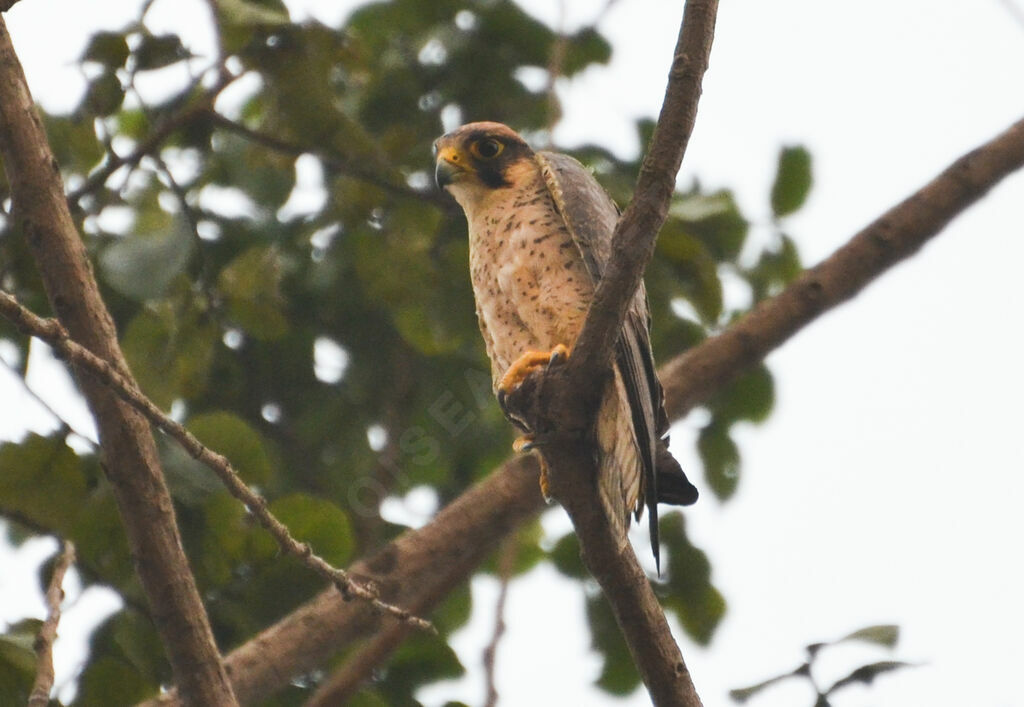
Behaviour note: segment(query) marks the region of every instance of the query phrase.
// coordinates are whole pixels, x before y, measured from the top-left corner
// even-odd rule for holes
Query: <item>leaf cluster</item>
[[[871,685],[878,676],[909,667],[915,667],[912,663],[894,660],[879,660],[859,666],[824,689],[819,686],[815,678],[815,661],[824,649],[849,643],[863,643],[891,650],[895,648],[899,639],[899,626],[885,624],[864,627],[833,641],[811,644],[806,647],[807,660],[795,669],[747,687],[731,690],[729,694],[737,703],[745,703],[766,689],[784,681],[795,679],[808,681],[815,695],[814,707],[830,707],[832,695],[848,686],[858,684]]]

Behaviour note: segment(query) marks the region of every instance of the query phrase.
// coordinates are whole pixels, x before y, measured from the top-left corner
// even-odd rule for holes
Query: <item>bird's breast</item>
[[[571,347],[579,333],[593,294],[593,285],[583,265],[578,249],[542,183],[538,188],[510,196],[506,202],[478,212],[470,223],[470,255],[471,277],[481,326],[495,369],[505,368],[526,350],[549,350],[560,343]]]

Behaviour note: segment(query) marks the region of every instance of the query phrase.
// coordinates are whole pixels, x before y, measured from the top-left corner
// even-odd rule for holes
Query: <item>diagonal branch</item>
[[[121,516],[138,575],[175,677],[189,703],[230,707],[236,703],[182,545],[171,500],[157,456],[154,440],[146,420],[107,388],[84,376],[79,382],[96,421],[107,473]],[[4,20],[0,17],[0,152],[10,186],[13,218],[25,237],[39,270],[51,306],[71,335],[125,377],[130,378],[112,319],[103,302],[84,247],[71,217],[57,163],[47,139]]]
[[[53,644],[57,637],[57,629],[61,615],[61,604],[64,598],[63,583],[65,574],[75,560],[75,548],[71,542],[64,541],[46,592],[46,601],[48,614],[37,636],[34,647],[37,657],[36,677],[27,703],[28,707],[46,707],[49,703],[49,697],[54,683]]]
[[[140,391],[133,381],[72,339],[58,321],[42,319],[20,305],[12,295],[0,290],[0,314],[16,325],[20,331],[45,341],[63,358],[104,385],[109,387],[159,429],[175,439],[191,456],[211,469],[235,498],[241,501],[275,540],[283,552],[296,557],[310,569],[335,586],[346,599],[357,597],[368,602],[376,609],[420,629],[433,631],[431,624],[398,607],[382,602],[373,589],[352,580],[345,571],[332,566],[313,552],[308,544],[296,541],[285,526],[270,512],[265,498],[248,487],[226,457],[206,447],[188,430],[168,417]]]
[[[441,511],[430,524],[407,532],[352,568],[353,574],[372,574],[381,580],[382,596],[422,615],[438,604],[451,589],[463,582],[508,533],[544,508],[537,487],[538,468],[530,455],[508,461]],[[665,387],[667,408],[672,419],[678,421],[727,382],[757,362],[816,317],[853,295],[896,261],[868,257],[848,244],[810,272],[825,280],[847,281],[847,289],[807,286],[805,276],[722,332],[669,361],[658,371]],[[292,677],[315,669],[340,646],[378,630],[381,626],[358,604],[345,604],[335,593],[326,591],[233,651],[226,658],[237,695],[244,701],[266,696],[287,685]],[[1024,166],[1024,120],[962,158],[914,195],[892,209],[855,237],[887,244],[882,251],[910,254],[936,233],[936,224],[945,224],[994,187],[1002,178]],[[796,294],[806,288],[815,293],[816,306],[808,312],[785,303],[806,298]],[[173,690],[154,704],[181,704]],[[934,215],[921,222],[919,210],[922,205]],[[942,194],[941,204],[932,200]]]

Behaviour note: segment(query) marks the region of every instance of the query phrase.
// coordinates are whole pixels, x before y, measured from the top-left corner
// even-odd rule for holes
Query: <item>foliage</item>
[[[876,661],[858,667],[825,689],[820,688],[814,677],[814,662],[823,649],[830,647],[852,642],[866,643],[891,650],[895,648],[899,638],[899,627],[894,625],[875,625],[862,628],[834,641],[811,644],[806,647],[808,658],[804,663],[793,670],[768,679],[748,687],[731,690],[730,695],[736,702],[744,703],[766,689],[788,679],[802,679],[808,681],[813,690],[815,697],[814,707],[830,707],[832,695],[847,686],[860,683],[868,686],[880,675],[908,667],[913,667],[913,664],[901,661],[887,660]]]
[[[610,61],[611,47],[593,26],[563,38],[508,0],[399,0],[367,4],[337,27],[291,20],[278,0],[220,0],[217,21],[224,56],[211,68],[192,55],[186,37],[152,34],[144,21],[94,34],[80,60],[91,78],[80,106],[71,115],[45,115],[45,124],[129,362],[146,394],[222,453],[271,500],[271,508],[328,560],[342,565],[387,541],[404,528],[380,517],[380,500],[427,485],[444,505],[508,454],[511,430],[489,396],[489,378],[469,287],[464,219],[431,184],[431,143],[451,118],[501,120],[542,141],[555,117],[551,100],[518,80],[523,67],[547,67],[558,43],[565,77]],[[125,704],[154,692],[170,679],[96,454],[71,450],[64,430],[0,445],[0,509],[15,544],[34,534],[56,534],[76,542],[83,581],[114,588],[126,604],[93,635],[75,704]],[[647,277],[656,354],[664,361],[698,342],[792,279],[801,268],[793,241],[775,229],[759,244],[730,191],[694,187],[676,195]],[[158,441],[192,564],[220,645],[235,646],[312,596],[320,582],[285,558],[207,471],[162,437]],[[668,514],[661,523],[669,562],[655,589],[688,635],[708,643],[726,607],[705,554],[688,542],[681,514]],[[772,374],[762,366],[730,385],[706,406],[711,415],[698,443],[709,489],[724,501],[737,489],[740,458],[729,431],[734,423],[763,421],[773,406]],[[407,641],[374,688],[358,698],[369,704],[415,704],[415,688],[463,671],[445,639],[469,617],[469,592],[458,590],[440,612],[441,638]],[[216,73],[227,57],[259,87],[213,111],[200,109],[210,82],[199,82],[154,104],[144,104],[134,87],[139,74],[182,63]],[[0,216],[0,265],[4,286],[42,315],[49,308],[16,222]],[[595,646],[606,658],[599,685],[619,695],[635,688],[638,680],[603,601],[588,601]],[[809,156],[798,147],[783,151],[769,202],[776,222],[801,206],[810,185]],[[627,203],[640,163],[589,144],[573,150],[621,204]],[[538,532],[524,533],[517,574],[546,559],[574,578],[584,577],[571,535],[545,553]],[[0,699],[19,695],[27,666],[20,624],[0,636]],[[146,160],[97,185],[88,176],[108,159],[107,145],[139,145],[164,128],[167,136]],[[299,168],[322,176],[322,198],[302,209],[293,202]],[[271,704],[300,703],[320,678],[310,675]],[[0,335],[27,360],[27,340],[1,321]],[[732,278],[750,294],[740,306],[726,299],[724,281]],[[637,128],[645,145],[653,124],[642,120]]]

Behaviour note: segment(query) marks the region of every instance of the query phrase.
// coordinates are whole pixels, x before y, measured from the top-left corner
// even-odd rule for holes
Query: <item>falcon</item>
[[[503,401],[534,370],[566,360],[579,334],[611,251],[611,239],[619,214],[616,205],[583,165],[565,154],[532,150],[523,138],[504,124],[475,121],[435,140],[436,182],[461,205],[468,223],[470,271],[479,325],[491,364],[493,388],[506,414],[516,425]],[[618,340],[612,375],[603,390],[595,424],[598,490],[607,515],[624,537],[632,515],[638,520],[647,507],[653,556],[659,562],[657,502],[686,505],[696,502],[697,492],[668,450],[668,419],[663,406],[663,391],[655,372],[649,337],[649,315],[643,283],[633,297]],[[531,449],[533,439],[527,435],[516,440],[516,450]],[[542,459],[541,490],[547,498],[547,469]]]

